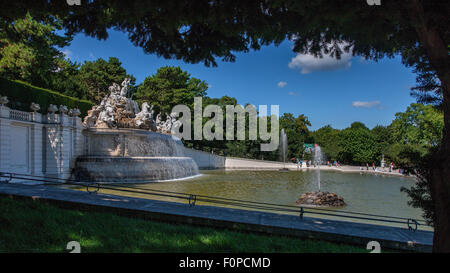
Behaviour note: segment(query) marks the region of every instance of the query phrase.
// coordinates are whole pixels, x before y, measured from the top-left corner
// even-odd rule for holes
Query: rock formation
[[[334,193],[326,192],[308,192],[303,194],[302,194],[300,198],[296,201],[296,204],[303,205],[311,206],[334,207],[339,207],[347,205],[344,201],[343,197],[340,196]]]
[[[125,128],[142,129],[151,131],[155,131],[168,134],[171,130],[174,123],[180,126],[174,116],[166,115],[166,119],[164,122],[161,117],[161,113],[157,115],[155,121],[153,107],[144,102],[142,105],[142,111],[140,111],[137,102],[127,97],[128,93],[128,85],[131,80],[126,78],[120,86],[114,82],[108,89],[111,93],[105,97],[98,106],[94,106],[88,113],[84,120],[84,124],[88,127],[103,128]]]

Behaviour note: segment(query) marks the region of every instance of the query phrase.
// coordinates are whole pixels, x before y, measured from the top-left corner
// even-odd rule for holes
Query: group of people
[[[306,166],[307,167],[314,166],[315,168],[318,164],[315,160],[314,162],[310,160],[303,161],[302,159],[296,158],[295,161],[296,159],[297,168],[302,168],[303,164],[304,161]],[[327,166],[332,167],[332,166],[339,167],[341,166],[339,162],[338,161],[334,161],[332,164],[330,161],[327,161]]]
[[[373,161],[372,166],[372,170],[375,171],[379,171],[379,170],[375,163]],[[392,172],[394,168],[394,164],[392,161],[389,165],[389,172]],[[369,165],[370,164],[366,163],[366,170],[369,170]],[[384,172],[384,168],[386,167],[382,166]],[[362,167],[361,168],[362,170]]]

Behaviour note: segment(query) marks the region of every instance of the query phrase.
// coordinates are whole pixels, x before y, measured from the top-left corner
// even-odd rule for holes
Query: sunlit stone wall
[[[26,112],[14,110],[4,106],[0,106],[0,171],[4,172],[47,177],[54,177],[66,179],[70,176],[70,172],[75,162],[76,157],[83,153],[85,140],[82,134],[83,129],[80,118],[76,116],[69,116],[64,113],[42,115],[36,112]]]

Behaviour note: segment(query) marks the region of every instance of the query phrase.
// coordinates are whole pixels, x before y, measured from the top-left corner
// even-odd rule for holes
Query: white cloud
[[[288,93],[290,96],[296,96],[299,94],[297,93],[292,91]]]
[[[352,102],[352,106],[356,108],[370,108],[377,107],[379,109],[381,108],[381,104],[380,101],[376,100],[377,101],[356,101]]]
[[[345,52],[341,53],[341,57],[339,60],[329,55],[323,54],[323,58],[317,57],[310,54],[298,54],[292,59],[288,65],[289,68],[294,69],[300,69],[300,74],[307,74],[316,71],[329,71],[341,69],[348,69],[351,65],[352,52],[351,51],[347,53]]]
[[[282,88],[286,86],[287,84],[287,82],[281,81],[277,83],[277,86],[280,88]]]

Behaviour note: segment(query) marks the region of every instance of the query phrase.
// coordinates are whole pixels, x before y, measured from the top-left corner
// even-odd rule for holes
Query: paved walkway
[[[225,169],[234,170],[278,170],[281,168],[288,168],[286,169],[301,171],[316,170],[319,168],[313,166],[300,168],[297,164],[290,162],[283,163],[278,161],[272,161],[242,158],[226,157]],[[412,175],[408,176],[401,174],[398,169],[395,169],[391,172],[389,172],[389,167],[381,168],[379,166],[377,171],[374,171],[370,165],[369,170],[364,166],[358,166],[342,165],[338,167],[325,165],[321,165],[320,168],[321,171],[337,171],[351,173],[365,173],[379,175],[393,176],[409,178],[415,178]]]
[[[433,233],[429,231],[411,231],[405,228],[391,227],[375,225],[305,217],[301,219],[297,216],[209,206],[197,205],[191,207],[187,204],[102,194],[90,194],[86,192],[74,190],[41,185],[27,185],[14,183],[12,184],[0,184],[0,194],[27,197],[37,199],[42,199],[60,203],[78,208],[83,207],[90,209],[112,210],[131,215],[157,220],[201,225],[250,231],[317,239],[361,245],[365,247],[369,241],[377,241],[381,244],[381,248],[405,249],[414,251],[427,252],[431,251]]]

